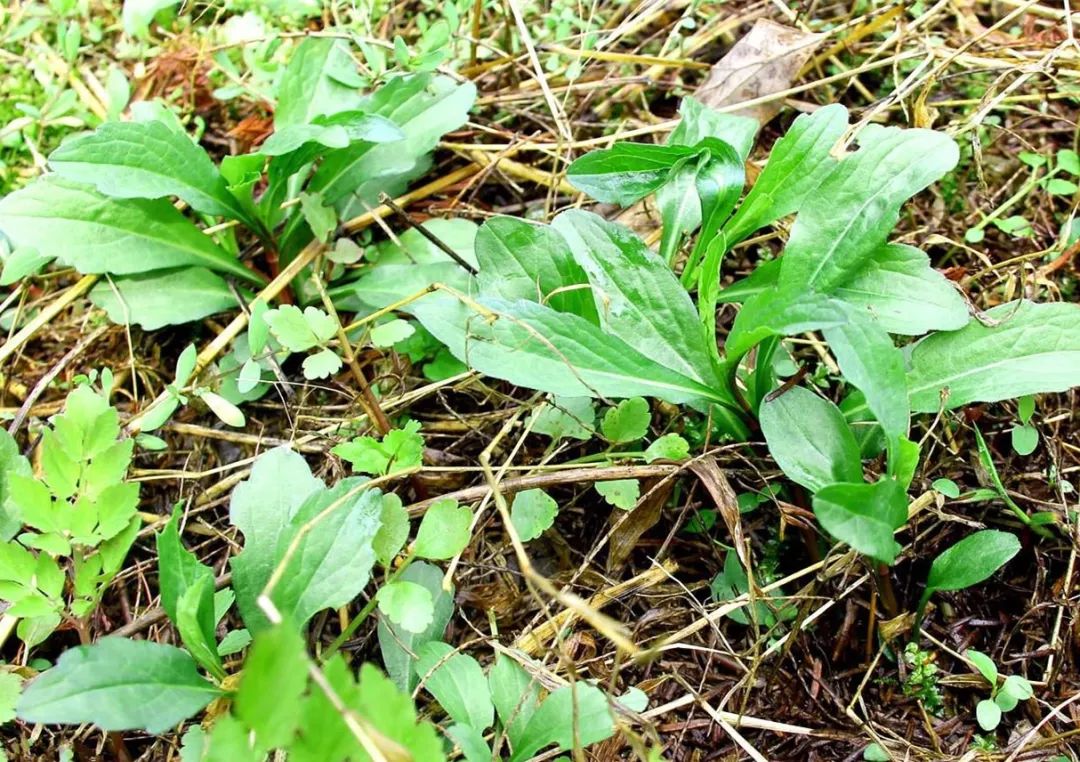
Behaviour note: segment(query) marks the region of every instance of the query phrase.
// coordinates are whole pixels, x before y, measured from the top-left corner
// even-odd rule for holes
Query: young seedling
[[[988,682],[991,688],[991,698],[981,700],[975,709],[978,723],[983,730],[989,732],[994,731],[1000,723],[1003,714],[1013,710],[1020,702],[1030,699],[1034,693],[1030,682],[1021,676],[1009,675],[999,685],[999,672],[993,660],[988,656],[973,649],[968,649],[963,655]]]

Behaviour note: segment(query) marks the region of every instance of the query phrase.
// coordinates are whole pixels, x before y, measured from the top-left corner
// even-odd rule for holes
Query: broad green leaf
[[[688,146],[619,142],[607,149],[593,151],[575,160],[567,170],[567,180],[575,187],[599,201],[627,206],[656,191],[665,183],[675,166],[695,155],[697,150]]]
[[[306,124],[318,116],[357,108],[361,101],[357,88],[347,83],[356,76],[356,67],[345,40],[328,37],[305,37],[293,54],[286,68],[278,89],[274,120],[275,128]]]
[[[616,480],[596,482],[594,486],[596,490],[610,505],[627,511],[634,508],[640,496],[640,482],[636,479],[625,479],[623,480]]]
[[[540,704],[540,683],[530,676],[515,660],[499,652],[488,674],[488,682],[490,693],[500,721],[511,739],[519,738]]]
[[[56,665],[28,683],[17,705],[17,714],[23,721],[51,724],[72,724],[93,723],[103,730],[113,731],[141,729],[153,734],[162,733],[195,714],[221,693],[218,689],[197,674],[195,663],[187,653],[177,648],[148,641],[139,641],[107,636],[91,646],[78,646],[65,651]]]
[[[21,454],[18,442],[4,429],[0,427],[0,545],[6,545],[22,528],[22,520],[15,503],[8,503],[11,492],[10,480],[12,476],[18,475],[31,478],[32,471],[29,461]]]
[[[869,318],[850,309],[847,322],[823,329],[823,334],[835,356],[845,380],[864,393],[867,405],[883,428],[892,454],[899,438],[907,434],[910,416],[903,355],[882,327]]]
[[[942,132],[920,129],[901,129],[869,125],[858,135],[859,149],[845,157],[828,177],[804,200],[786,245],[780,280],[781,285],[796,289],[811,289],[827,292],[846,281],[882,245],[895,226],[902,203],[953,168],[960,153],[952,137]]]
[[[465,724],[457,723],[445,729],[445,733],[459,748],[466,762],[489,762],[493,759],[492,752],[481,732]]]
[[[436,699],[453,720],[481,731],[490,727],[494,721],[494,710],[487,679],[478,662],[472,657],[463,653],[456,653],[452,646],[439,642],[429,642],[419,649],[416,671],[424,682],[424,686]]]
[[[912,411],[917,412],[935,412],[942,406],[942,394],[947,391],[944,408],[955,408],[974,402],[993,402],[1036,393],[1061,392],[1080,384],[1080,306],[1068,303],[1037,303],[1022,301],[1001,305],[986,312],[983,318],[996,324],[989,326],[975,319],[957,331],[936,333],[915,344],[910,353],[908,381]]]
[[[51,176],[40,179],[0,200],[0,230],[18,247],[32,247],[44,256],[52,256],[83,273],[131,274],[187,265],[203,266],[258,283],[260,278],[212,241],[164,199],[114,199],[101,195],[89,187]]]
[[[833,170],[838,162],[830,153],[847,127],[847,109],[841,105],[833,104],[818,109],[811,115],[804,114],[797,117],[788,130],[772,147],[767,164],[735,214],[723,228],[725,247],[729,249],[755,231],[783,217],[798,211],[804,202]]]
[[[598,687],[582,682],[560,688],[549,695],[533,715],[514,744],[512,762],[518,762],[532,758],[536,752],[553,744],[560,750],[582,748],[610,737],[615,730],[606,696]]]
[[[377,634],[383,662],[392,681],[402,691],[411,691],[419,681],[414,668],[416,653],[423,644],[441,638],[453,613],[454,605],[453,589],[443,590],[443,572],[437,567],[422,561],[416,561],[408,566],[398,579],[424,586],[432,596],[434,616],[431,623],[422,633],[411,633],[382,617],[378,619]]]
[[[814,492],[831,484],[862,481],[862,472],[859,449],[851,430],[839,409],[832,403],[801,387],[793,387],[773,400],[762,403],[760,414],[761,427],[771,454],[788,478]]]
[[[687,458],[689,454],[689,444],[680,434],[670,433],[660,437],[650,444],[644,454],[646,462],[651,463],[659,459],[678,461]]]
[[[232,714],[227,714],[215,720],[212,732],[205,742],[205,749],[200,762],[265,762],[266,750],[259,747],[248,728]]]
[[[384,755],[387,759],[396,758],[410,759],[416,762],[445,762],[443,742],[435,728],[430,722],[419,720],[411,696],[397,688],[377,667],[370,663],[364,663],[360,670],[358,691],[351,706],[357,714],[372,725],[379,734],[393,742],[395,746],[385,750]],[[357,751],[352,756],[356,759],[362,759],[366,756]],[[407,756],[399,757],[402,746]]]
[[[996,666],[991,658],[985,654],[973,649],[967,649],[963,654],[977,669],[980,673],[987,681],[992,689],[997,689],[998,671]]]
[[[680,120],[668,138],[669,145],[695,146],[707,138],[713,138],[724,142],[733,147],[741,159],[745,160],[749,154],[760,126],[759,122],[754,118],[721,112],[707,106],[696,99],[688,96],[683,98],[679,108]]]
[[[378,530],[382,506],[380,490],[363,488],[363,479],[350,478],[338,482],[334,487],[317,491],[304,501],[278,539],[273,567],[283,564],[283,572],[270,597],[285,620],[300,628],[317,613],[325,608],[337,608],[348,603],[364,589],[375,561],[373,542]],[[251,623],[245,615],[245,623],[256,635],[261,618]],[[237,584],[236,591],[239,602],[242,592]],[[258,595],[268,579],[254,593]],[[295,552],[288,554],[295,541]]]
[[[981,530],[964,538],[937,556],[932,563],[927,582],[927,594],[933,591],[960,590],[978,584],[987,579],[1019,552],[1020,543],[1016,536],[1008,532],[993,530]]]
[[[594,214],[578,210],[568,210],[555,218],[552,225],[566,240],[576,260],[587,273],[603,329],[658,363],[686,377],[708,384],[714,376],[711,360],[693,302],[665,262],[646,247],[643,241],[622,225],[611,223]]]
[[[669,265],[673,264],[678,245],[684,235],[691,233],[699,227],[702,221],[701,204],[697,189],[696,180],[698,168],[694,163],[687,162],[674,169],[665,183],[657,190],[656,201],[662,220],[662,237],[659,251],[660,255]]]
[[[530,489],[517,493],[514,497],[511,507],[511,521],[520,539],[527,542],[537,538],[552,526],[558,513],[558,503],[541,489]]]
[[[460,553],[468,544],[471,534],[472,511],[466,506],[460,506],[451,497],[437,501],[428,508],[422,520],[413,545],[413,552],[419,557],[434,560],[443,560],[451,558]]]
[[[413,311],[425,328],[445,344],[456,357],[482,373],[527,387],[561,396],[615,397],[653,396],[675,403],[706,399],[730,406],[735,404],[725,392],[705,385],[659,364],[618,338],[604,333],[600,328],[578,316],[557,312],[532,302],[484,298],[477,301],[484,314],[479,314],[452,296],[434,293],[416,302]]]
[[[254,464],[249,478],[237,485],[232,494],[229,511],[229,521],[243,533],[244,551],[230,559],[238,607],[245,623],[264,621],[255,601],[274,569],[279,542],[291,520],[308,496],[323,489],[323,484],[311,475],[310,469],[302,456],[287,447],[279,447],[264,453]]]
[[[400,580],[384,584],[378,591],[376,596],[379,610],[393,622],[404,630],[413,633],[422,633],[432,624],[434,613],[434,605],[432,596],[428,589],[417,583]]]
[[[172,196],[179,197],[195,209],[206,214],[236,218],[243,217],[219,172],[204,149],[159,121],[107,122],[88,135],[65,142],[49,156],[49,164],[60,177],[94,186],[101,194],[116,198],[138,198],[155,199]]]
[[[551,437],[554,442],[564,438],[588,440],[596,433],[594,429],[596,414],[594,403],[587,397],[555,397],[550,401],[545,403],[534,411],[530,423],[530,430],[534,433],[542,434]]]
[[[907,499],[902,486],[896,480],[884,479],[874,484],[856,483],[839,483],[822,487],[813,497],[814,514],[825,530],[857,551],[883,563],[891,564],[902,547],[893,538],[894,531],[904,524],[907,517]]]
[[[988,699],[984,699],[977,704],[976,709],[976,715],[978,723],[983,730],[988,732],[995,730],[1000,723],[1002,712],[1001,708],[992,700]]]
[[[934,330],[955,330],[963,327],[970,320],[968,308],[958,290],[941,274],[932,268],[928,257],[917,248],[901,244],[888,244],[873,251],[864,266],[835,288],[834,297],[866,311],[889,333],[908,335],[921,335]]]
[[[258,744],[264,748],[273,748],[286,745],[291,739],[300,717],[297,707],[308,682],[308,661],[302,637],[290,626],[283,624],[257,634],[245,662],[234,702],[236,717],[254,732]]]
[[[517,218],[500,216],[488,219],[477,231],[475,242],[476,259],[480,270],[476,280],[482,293],[510,300],[524,299],[544,304],[558,311],[579,315],[595,323],[599,321],[586,273],[576,261],[564,237],[551,226],[534,223]]]
[[[14,250],[3,259],[3,268],[0,274],[0,286],[9,286],[29,276],[36,274],[46,265],[52,261],[53,257],[40,255],[36,249],[28,247],[22,247]]]
[[[847,320],[848,312],[841,303],[815,292],[802,289],[795,291],[779,288],[762,291],[748,299],[739,311],[725,344],[729,362],[740,358],[756,345],[770,336],[789,336],[810,331],[819,330],[839,325]]]
[[[324,692],[315,685],[301,701],[299,711],[299,724],[301,731],[289,745],[289,762],[320,762],[345,759],[359,744],[345,722],[340,711],[336,709]],[[337,652],[321,668],[326,681],[334,692],[346,706],[354,704],[358,690],[353,673],[341,654]]]
[[[601,430],[604,437],[614,444],[635,442],[643,438],[648,432],[648,428],[651,421],[651,413],[647,401],[639,396],[621,401],[614,407],[610,408],[606,411],[601,423]]]
[[[96,306],[105,310],[112,322],[123,325],[138,325],[147,330],[154,330],[169,325],[183,324],[238,307],[237,299],[225,279],[205,267],[186,267],[126,276],[118,276],[98,283],[90,292],[89,298]]]

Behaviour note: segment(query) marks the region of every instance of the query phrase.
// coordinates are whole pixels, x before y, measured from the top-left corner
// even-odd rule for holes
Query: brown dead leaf
[[[635,506],[628,514],[616,509],[613,513],[616,519],[615,525],[612,529],[609,541],[609,550],[606,568],[610,574],[623,566],[643,534],[657,524],[660,519],[664,505],[669,497],[674,484],[672,479],[665,478],[660,480],[643,480],[644,493]]]
[[[273,122],[271,117],[259,114],[252,114],[245,117],[225,134],[237,141],[240,153],[246,153],[266,140],[273,131]]]

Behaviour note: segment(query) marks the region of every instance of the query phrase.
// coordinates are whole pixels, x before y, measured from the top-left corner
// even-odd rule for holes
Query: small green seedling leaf
[[[472,511],[466,506],[460,506],[451,497],[437,501],[428,508],[421,522],[412,551],[419,557],[434,560],[445,560],[454,557],[468,545],[471,535]]]
[[[651,463],[657,460],[663,460],[680,461],[686,459],[689,455],[689,443],[679,434],[670,433],[662,436],[649,445],[644,454],[646,462]]]
[[[393,493],[387,493],[382,496],[382,508],[380,516],[380,526],[373,542],[377,560],[384,566],[388,566],[405,545],[409,535],[410,525],[408,511],[404,508],[401,498]]]
[[[216,417],[227,425],[237,428],[241,428],[245,426],[246,419],[243,413],[238,407],[215,392],[207,391],[202,391],[198,395]]]
[[[415,468],[422,464],[424,441],[420,433],[420,422],[410,420],[400,429],[390,430],[381,441],[369,436],[362,436],[336,446],[330,451],[351,464],[354,472],[378,476]]]
[[[302,311],[294,305],[284,305],[278,308],[267,310],[263,315],[263,319],[269,327],[271,332],[281,345],[293,352],[303,352],[323,344],[336,334],[337,324],[332,317],[322,310],[309,306]]]
[[[385,617],[378,617],[377,635],[383,662],[392,681],[401,691],[411,691],[418,681],[415,666],[417,652],[425,643],[441,638],[454,611],[454,591],[452,587],[448,590],[443,589],[444,574],[440,568],[422,561],[414,561],[399,576],[399,580],[412,582],[423,586],[432,596],[434,613],[432,623],[421,633],[411,633],[394,624]]]
[[[511,508],[511,520],[515,530],[522,541],[529,541],[535,539],[552,526],[558,512],[558,503],[541,489],[531,489],[516,493]]]
[[[305,358],[302,364],[302,369],[304,377],[309,380],[314,380],[326,378],[337,372],[342,367],[342,360],[338,354],[331,349],[326,348]]]
[[[961,494],[959,486],[953,480],[946,478],[938,478],[932,484],[932,488],[946,497],[953,499],[958,498]]]
[[[1000,692],[1010,695],[1020,701],[1028,700],[1035,694],[1032,686],[1029,681],[1022,677],[1017,675],[1009,675],[1005,680],[1001,688]]]
[[[992,659],[987,655],[973,649],[967,649],[963,654],[976,668],[987,681],[992,689],[996,690],[997,686],[998,672],[997,668]]]
[[[422,633],[431,625],[434,615],[434,605],[431,593],[424,587],[416,583],[400,580],[386,584],[380,588],[376,596],[379,610],[393,622],[410,633]]]
[[[389,348],[415,334],[415,327],[410,323],[401,319],[395,319],[372,328],[370,335],[370,340],[375,347]]]
[[[639,396],[619,402],[617,406],[608,409],[603,418],[601,426],[602,435],[613,444],[628,443],[638,441],[646,435],[651,418],[647,401]]]
[[[880,744],[872,743],[863,750],[863,760],[866,762],[891,762],[891,757],[887,750],[883,748]]]
[[[985,699],[978,703],[976,710],[976,715],[978,723],[983,730],[989,732],[995,730],[1000,723],[1002,714],[1002,710],[993,700]]]
[[[551,401],[546,403],[534,412],[530,425],[532,432],[548,436],[555,441],[565,438],[588,440],[595,434],[594,426],[596,415],[595,404],[588,397],[554,397]]]
[[[625,510],[633,509],[640,495],[640,482],[636,479],[627,479],[597,482],[594,485],[597,492],[612,506]]]
[[[1039,438],[1039,434],[1037,429],[1029,424],[1025,424],[1013,428],[1011,431],[1011,443],[1013,448],[1016,453],[1022,456],[1026,456],[1032,454],[1038,446]]]

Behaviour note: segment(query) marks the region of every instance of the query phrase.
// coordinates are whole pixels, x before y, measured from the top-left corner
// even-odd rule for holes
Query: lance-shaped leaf
[[[975,320],[958,331],[936,333],[915,344],[910,353],[908,383],[912,410],[916,412],[935,412],[941,407],[943,394],[947,392],[944,404],[948,409],[976,402],[993,402],[1033,394],[1065,391],[1080,384],[1080,306],[1067,303],[1040,304],[1022,301],[1001,305],[986,312],[984,318],[994,326]]]
[[[692,300],[667,265],[634,234],[619,224],[608,222],[589,212],[569,210],[555,218],[553,226],[566,239],[575,258],[588,275],[603,329],[625,342],[643,355],[684,376],[707,385],[714,376],[710,358]]]
[[[771,454],[788,478],[813,492],[838,482],[859,482],[863,478],[858,444],[841,411],[831,402],[802,387],[793,387],[772,400],[763,402],[760,409],[760,424]]]
[[[943,275],[932,268],[926,254],[916,248],[901,244],[887,244],[873,251],[863,267],[837,286],[833,293],[835,297],[870,314],[889,334],[920,335],[935,330],[954,330],[964,327],[970,318],[968,309],[960,293]]]
[[[598,201],[626,206],[658,190],[667,180],[673,168],[698,153],[698,149],[687,146],[619,142],[608,149],[593,151],[575,160],[567,170],[567,180],[578,189],[588,194]]]
[[[317,116],[354,109],[361,103],[356,84],[357,75],[355,63],[349,53],[346,40],[328,37],[305,37],[291,57],[278,89],[278,100],[274,115],[275,128],[279,130],[287,126],[307,124]]]
[[[477,232],[475,242],[476,259],[480,268],[477,280],[481,293],[508,299],[525,299],[545,304],[558,311],[572,313],[598,323],[596,309],[586,273],[576,261],[565,239],[554,228],[512,217],[493,217],[486,221]]]
[[[921,129],[899,129],[869,125],[859,135],[859,150],[845,157],[812,194],[805,198],[786,246],[780,280],[782,286],[828,292],[845,281],[882,245],[896,224],[901,204],[954,167],[958,159],[958,149],[952,138],[944,133]]]
[[[735,404],[724,391],[704,385],[650,359],[619,338],[605,333],[595,325],[575,315],[558,312],[530,301],[509,301],[487,297],[467,305],[449,294],[432,294],[414,303],[411,309],[427,330],[443,342],[458,359],[481,372],[516,384],[562,396],[615,397],[651,396],[677,403],[693,400],[707,400],[730,406]]]
[[[766,165],[736,213],[724,227],[725,247],[729,248],[756,230],[799,210],[805,200],[835,168],[838,161],[829,154],[847,127],[847,110],[842,105],[834,104],[819,109],[811,115],[800,115],[793,123],[785,135],[774,144]]]
[[[33,248],[43,255],[52,256],[83,273],[129,274],[188,265],[204,266],[258,283],[260,279],[198,229],[165,199],[117,199],[106,197],[89,187],[49,175],[0,200],[0,229],[16,246]]]
[[[92,723],[107,731],[140,729],[154,734],[163,732],[195,714],[221,693],[217,688],[198,674],[194,660],[181,649],[148,641],[139,641],[107,636],[91,646],[79,646],[65,651],[56,665],[29,683],[17,705],[17,714],[23,721],[53,724],[73,724]]]
[[[841,324],[848,319],[847,309],[835,300],[812,291],[775,288],[759,292],[747,300],[738,314],[726,341],[725,348],[729,362],[738,360],[755,345],[769,336],[786,336],[825,328]]]
[[[99,283],[90,291],[89,298],[97,306],[105,310],[111,320],[116,324],[138,325],[148,330],[195,321],[207,316],[239,307],[233,291],[222,277],[203,267],[187,267],[127,276],[119,276]]]
[[[49,156],[49,163],[58,175],[73,181],[93,185],[102,194],[115,198],[138,198],[155,199],[172,196],[179,197],[195,209],[207,214],[243,218],[234,198],[205,150],[160,121],[106,122],[93,133],[64,143]]]

